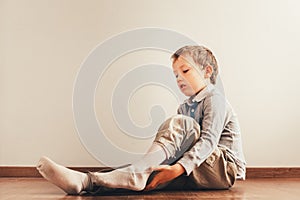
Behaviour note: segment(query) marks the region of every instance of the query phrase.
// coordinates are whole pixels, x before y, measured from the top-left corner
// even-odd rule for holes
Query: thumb
[[[151,167],[151,170],[154,171],[159,171],[163,170],[169,166],[170,165],[161,165],[157,166]]]

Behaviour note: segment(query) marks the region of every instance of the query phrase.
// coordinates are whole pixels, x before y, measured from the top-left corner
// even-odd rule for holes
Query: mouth
[[[181,90],[186,88],[187,86],[184,84],[180,84],[179,87]]]

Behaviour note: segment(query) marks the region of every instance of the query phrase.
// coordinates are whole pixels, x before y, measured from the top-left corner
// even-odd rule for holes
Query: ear
[[[203,77],[207,78],[210,78],[212,76],[213,70],[212,66],[209,65],[205,67],[205,76]]]

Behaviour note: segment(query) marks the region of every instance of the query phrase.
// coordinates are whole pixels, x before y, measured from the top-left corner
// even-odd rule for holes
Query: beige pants
[[[227,189],[233,186],[236,178],[237,168],[231,155],[227,153],[226,148],[222,147],[217,147],[209,157],[198,168],[194,169],[192,173],[189,176],[183,175],[168,183],[160,186],[159,189]],[[168,160],[163,163],[166,164],[170,164],[174,163],[188,150],[196,143],[199,138],[201,133],[199,124],[192,118],[184,115],[175,115],[164,122],[159,129],[154,142],[162,146],[168,156]],[[149,181],[151,181],[152,177],[150,175]]]

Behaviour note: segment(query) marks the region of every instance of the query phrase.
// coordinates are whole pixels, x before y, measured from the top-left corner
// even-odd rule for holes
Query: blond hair
[[[216,82],[216,78],[218,74],[218,65],[215,57],[211,51],[207,48],[203,46],[184,46],[176,51],[171,57],[172,60],[173,58],[173,64],[180,56],[184,56],[188,55],[191,56],[196,64],[199,65],[199,66],[201,70],[205,69],[205,67],[210,66],[213,68],[213,72],[210,78],[210,82],[213,84],[217,83]]]

